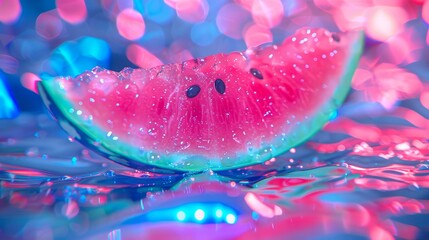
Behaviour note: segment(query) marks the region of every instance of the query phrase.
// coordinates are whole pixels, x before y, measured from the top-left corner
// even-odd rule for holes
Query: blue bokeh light
[[[215,215],[217,218],[221,218],[223,216],[223,212],[222,209],[216,209],[215,214]]]
[[[235,215],[231,213],[229,213],[228,215],[227,213],[225,220],[228,224],[232,224],[236,223],[236,215]]]
[[[140,12],[141,12],[144,17],[150,20],[159,24],[162,24],[169,23],[171,20],[175,15],[175,11],[167,5],[162,1],[156,0],[145,0],[141,1],[135,1],[135,8]]]
[[[202,209],[197,209],[194,214],[195,219],[198,221],[203,221],[205,217],[206,214],[204,210]]]
[[[19,112],[8,90],[3,81],[3,79],[1,75],[0,76],[0,119],[5,118],[13,118],[17,116]]]
[[[148,221],[152,222],[167,221],[176,221],[186,223],[196,223],[200,224],[221,223],[234,224],[237,222],[238,216],[236,211],[230,207],[220,203],[192,203],[182,205],[172,208],[158,210],[141,216],[137,219],[134,219],[134,221]]]
[[[182,221],[184,221],[186,218],[186,213],[183,211],[178,211],[176,215],[177,219],[177,220]]]
[[[203,22],[205,23],[197,24],[193,25],[192,29],[191,30],[191,38],[193,42],[200,46],[207,46],[213,43],[219,35],[220,34],[215,24],[210,22]]]
[[[47,78],[50,76],[75,76],[83,72],[96,66],[107,68],[109,67],[110,53],[110,48],[107,42],[98,38],[88,37],[84,37],[74,41],[67,41],[56,48],[52,54],[47,60],[42,73],[41,74],[42,78]]]

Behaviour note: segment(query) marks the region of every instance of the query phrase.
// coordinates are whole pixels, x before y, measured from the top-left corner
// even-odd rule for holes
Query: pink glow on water
[[[224,5],[219,11],[216,19],[216,23],[220,32],[229,37],[237,39],[243,38],[242,31],[245,25],[249,22],[250,18],[250,14],[235,4],[230,3]]]
[[[70,201],[63,206],[61,210],[63,215],[70,219],[73,218],[79,213],[80,209],[78,204],[74,201]]]
[[[362,156],[377,156],[387,160],[396,157],[405,161],[425,161],[429,156],[429,144],[426,139],[429,134],[429,120],[417,112],[411,109],[403,107],[397,107],[389,112],[398,118],[406,120],[413,125],[413,127],[403,126],[398,128],[385,126],[382,128],[373,124],[364,124],[345,118],[339,118],[325,126],[325,131],[340,132],[347,134],[354,138],[347,138],[338,142],[332,143],[322,143],[310,142],[309,145],[318,151],[328,153],[337,152],[339,146],[343,146],[343,148],[353,150],[352,154]],[[367,134],[359,134],[364,131]]]
[[[414,185],[421,187],[429,187],[429,175],[424,175],[420,176],[415,174],[422,172],[413,166],[407,166],[396,164],[392,164],[381,168],[377,167],[373,168],[367,168],[350,165],[349,167],[350,171],[354,174],[360,174],[366,178],[362,179],[371,179],[371,177],[382,177],[386,178],[389,183],[396,181],[400,183],[404,183],[406,184],[401,186],[404,187]],[[379,190],[385,190],[389,189],[388,186],[384,186],[380,185],[381,189]],[[371,186],[371,184],[369,184],[364,187],[367,188],[374,189],[375,186]],[[355,183],[363,183],[361,178]]]
[[[346,149],[353,149],[354,154],[365,156],[377,156],[389,159],[393,157],[397,157],[403,160],[423,160],[429,156],[429,153],[425,139],[429,133],[428,120],[421,121],[420,124],[426,124],[426,128],[402,127],[400,129],[390,128],[380,128],[371,124],[363,124],[346,118],[336,119],[336,123],[326,125],[325,130],[333,132],[339,132],[347,134],[353,137],[349,140],[345,140],[334,143],[317,143],[311,142],[310,146],[321,152],[325,152],[329,153],[338,151],[335,146],[342,146]],[[409,118],[415,118],[417,114],[412,114],[404,110],[396,114],[399,116],[406,114],[410,116]],[[412,145],[409,143],[404,143],[410,140],[408,139],[414,139]],[[367,135],[359,133],[362,131],[366,131]],[[374,143],[378,145],[369,146],[369,143]],[[405,144],[410,146],[404,149]]]
[[[87,9],[84,0],[56,0],[56,4],[58,12],[61,18],[67,22],[73,24],[77,24],[81,23],[86,19],[87,15]]]
[[[280,24],[283,18],[284,14],[284,10],[282,2],[279,0],[254,0],[252,6],[252,11],[251,9],[253,19],[255,22],[261,25],[271,28],[276,26]]]
[[[316,180],[317,179],[299,178],[295,177],[297,178],[274,178],[271,180],[269,180],[267,184],[271,186],[269,187],[274,190],[284,191],[284,188],[289,187],[293,187],[297,186],[310,184]]]
[[[87,196],[87,202],[92,206],[99,206],[104,205],[107,201],[108,200],[106,196],[107,195],[95,195],[91,196]],[[97,186],[94,187],[98,190],[99,190]]]
[[[26,207],[26,206],[28,203],[28,198],[27,198],[20,193],[18,192],[14,192],[16,193],[12,193],[9,200],[11,204],[17,206],[15,207],[21,208]]]
[[[244,39],[246,44],[248,48],[256,47],[262,44],[271,42],[273,41],[273,37],[271,32],[269,28],[260,25],[254,24],[253,24],[245,30]]]
[[[4,23],[5,24],[9,24],[13,23],[18,20],[20,16],[22,11],[20,1],[18,0],[1,0],[0,3],[0,22]]]
[[[14,170],[9,170],[8,172],[12,174],[25,176],[30,177],[40,177],[45,176],[45,174],[41,172],[35,170],[29,169],[19,169]]]
[[[354,183],[362,189],[368,188],[373,189],[375,189],[383,191],[393,191],[403,189],[409,186],[409,184],[401,182],[396,182],[392,181],[387,184],[386,181],[378,179],[372,178],[356,178],[358,179],[354,179]]]
[[[37,94],[38,94],[37,83],[39,81],[41,81],[39,76],[36,75],[36,74],[29,72],[27,72],[22,75],[20,80],[22,85],[29,90]]]
[[[375,126],[367,124],[362,124],[347,118],[340,118],[335,120],[337,124],[329,123],[325,126],[325,130],[335,132],[342,132],[348,134],[353,137],[364,141],[371,142],[375,142],[379,141],[382,133],[380,129]]]
[[[354,146],[356,150],[357,148],[356,152],[363,151],[369,151],[366,149],[370,148],[368,144],[359,139],[349,138],[348,138],[341,141],[332,143],[323,143],[323,144],[312,142],[307,143],[313,148],[319,152],[324,153],[332,153],[340,151],[337,149],[341,146],[346,149],[352,149]]]
[[[308,229],[313,230],[308,234],[309,238],[314,237],[314,232],[332,232],[341,229],[348,233],[369,236],[373,239],[380,237],[384,239],[392,239],[392,237],[415,239],[419,230],[415,227],[389,220],[391,216],[421,213],[427,212],[429,201],[425,200],[417,200],[404,197],[393,197],[360,202],[343,202],[340,197],[333,201],[324,198],[325,194],[331,195],[331,199],[338,193],[345,193],[357,189],[377,189],[384,191],[403,189],[408,187],[415,182],[405,183],[398,181],[384,180],[395,174],[388,171],[384,172],[376,172],[366,175],[367,168],[362,168],[349,165],[352,174],[347,174],[352,178],[341,183],[325,183],[319,185],[323,171],[314,170],[307,173],[303,172],[302,175],[309,175],[316,183],[311,182],[304,187],[292,188],[287,185],[281,186],[272,186],[271,181],[260,183],[258,190],[254,192],[254,199],[259,198],[263,195],[268,194],[293,202],[291,206],[284,204],[283,213],[274,224],[265,224],[260,221],[255,222],[255,227],[259,231],[246,233],[239,239],[256,238],[271,238],[276,239],[280,237],[279,228],[281,233],[288,233],[291,237],[295,232],[302,238]],[[312,190],[301,195],[304,188],[309,189],[316,184],[323,187]],[[332,169],[340,175],[347,173],[345,168]],[[374,178],[383,176],[383,180]],[[416,176],[415,180],[419,180],[420,176]],[[396,171],[395,167],[390,171]],[[352,177],[359,175],[359,178]],[[391,188],[388,186],[396,186]]]
[[[120,12],[116,20],[116,26],[118,31],[121,36],[129,40],[136,40],[142,37],[145,31],[145,23],[143,18],[141,14],[133,9],[128,8]]]
[[[419,113],[411,109],[406,108],[402,107],[396,107],[392,113],[398,117],[406,119],[408,121],[417,127],[423,128],[427,128],[429,131],[429,119],[426,118]],[[423,95],[422,93],[420,96]]]
[[[278,206],[276,205],[270,206],[267,204],[263,202],[254,194],[249,192],[245,195],[244,199],[247,204],[252,210],[256,212],[260,215],[267,218],[272,218],[276,216],[282,215],[283,213],[282,209]]]
[[[59,18],[56,12],[57,11],[49,11],[41,14],[37,17],[36,22],[36,32],[41,36],[44,38],[49,40],[58,37],[61,33],[63,29],[63,24],[61,20]]]
[[[163,64],[161,60],[160,60],[154,55],[144,48],[143,47],[136,44],[133,44],[129,45],[126,51],[127,58],[133,63],[138,66],[142,68],[149,68],[161,65]]]
[[[192,23],[196,23],[203,22],[206,18],[208,14],[209,10],[209,6],[206,0],[164,0],[166,4],[175,9],[179,17],[184,20]]]

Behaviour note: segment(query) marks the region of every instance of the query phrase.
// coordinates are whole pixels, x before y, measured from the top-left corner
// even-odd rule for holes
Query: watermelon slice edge
[[[351,79],[356,68],[363,48],[363,32],[355,32],[350,39],[346,62],[340,75],[340,81],[331,98],[322,105],[314,115],[302,121],[299,125],[295,125],[285,138],[285,136],[279,136],[272,140],[272,142],[281,142],[280,146],[271,145],[262,147],[250,153],[242,154],[238,157],[225,157],[220,162],[219,158],[212,158],[195,154],[171,153],[167,155],[161,154],[156,151],[141,149],[123,141],[119,141],[110,134],[97,126],[87,119],[76,117],[76,107],[73,102],[68,99],[60,82],[53,80],[39,82],[38,86],[40,94],[45,104],[51,112],[57,119],[62,128],[70,135],[86,146],[106,157],[119,163],[140,169],[166,173],[197,171],[210,169],[215,171],[241,167],[255,164],[262,163],[304,142],[322,127],[329,119],[333,111],[338,108],[345,98],[349,90]]]

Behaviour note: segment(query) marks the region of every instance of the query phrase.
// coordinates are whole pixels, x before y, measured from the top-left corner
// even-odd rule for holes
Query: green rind
[[[91,147],[110,159],[122,164],[146,169],[159,172],[163,169],[168,169],[174,171],[190,172],[208,170],[224,170],[262,163],[289,150],[291,148],[301,144],[322,128],[325,123],[329,121],[331,114],[339,107],[346,97],[351,85],[351,80],[361,55],[363,48],[363,33],[360,33],[355,43],[350,45],[351,51],[350,57],[343,72],[339,85],[335,91],[331,101],[329,101],[312,117],[301,124],[286,136],[285,140],[275,139],[274,142],[283,142],[280,147],[267,146],[262,148],[250,155],[246,154],[237,157],[219,160],[220,159],[209,159],[198,156],[192,156],[177,154],[173,154],[166,156],[159,155],[154,152],[142,152],[136,147],[121,141],[115,140],[107,136],[104,131],[95,125],[70,112],[69,110],[75,107],[65,97],[66,95],[55,80],[51,80],[43,81],[38,85],[41,96],[44,102],[58,120],[60,124],[70,135],[86,145]]]

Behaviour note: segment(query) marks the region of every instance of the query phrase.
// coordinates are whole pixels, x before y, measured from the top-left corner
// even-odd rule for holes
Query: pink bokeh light
[[[59,15],[63,20],[71,24],[77,24],[81,23],[86,20],[87,14],[87,10],[86,5],[84,0],[56,0],[56,4]]]
[[[396,7],[374,7],[369,9],[367,13],[366,20],[367,18],[366,27],[366,32],[368,36],[376,40],[383,41],[387,40],[393,36],[398,33],[403,24],[408,20],[406,12],[402,8]]]
[[[250,14],[246,11],[237,5],[232,3],[228,3],[223,6],[218,12],[216,20],[217,26],[220,32],[225,35],[232,38],[237,39],[242,39],[242,32],[244,28],[250,19]]]
[[[27,89],[37,94],[38,94],[37,83],[39,81],[41,81],[40,77],[35,74],[30,72],[23,73],[20,80],[22,85],[23,86]]]
[[[421,93],[422,84],[417,75],[400,68],[395,65],[386,63],[379,63],[381,64],[362,66],[358,68],[354,76],[352,85],[354,89],[362,91],[366,100],[377,102],[387,109],[391,109],[397,101],[416,97]]]
[[[48,40],[53,39],[59,36],[61,33],[63,29],[63,24],[58,16],[57,12],[55,11],[49,11],[47,12],[42,13],[37,17],[36,22],[36,30],[39,35]]]
[[[151,53],[143,47],[136,44],[132,44],[130,45],[129,45],[126,51],[126,54],[129,60],[136,65],[142,68],[149,68],[154,67],[160,65],[162,65],[162,61],[158,59],[155,55]]]
[[[420,96],[420,101],[423,106],[427,109],[429,110],[429,86],[428,84],[426,85],[425,86],[424,90]]]
[[[266,218],[272,218],[276,216],[282,215],[283,213],[282,209],[278,206],[274,204],[264,203],[261,199],[261,197],[249,192],[244,197],[244,199],[247,204],[252,210],[256,212],[260,215]]]
[[[426,23],[428,23],[429,25],[429,1],[424,1],[424,3],[422,9],[422,17],[424,21],[425,19]]]
[[[272,28],[278,25],[282,22],[284,15],[284,9],[282,1],[278,0],[253,0],[251,11],[253,19],[256,23],[266,27]]]
[[[246,44],[248,48],[253,48],[265,43],[269,43],[273,41],[273,37],[271,32],[270,29],[264,26],[256,24],[253,24],[246,29],[244,35],[244,39]]]
[[[392,37],[401,32],[405,24],[410,21],[417,18],[421,7],[419,5],[424,2],[414,1],[417,3],[411,3],[407,0],[387,1],[349,1],[341,0],[337,1],[323,0],[314,0],[316,6],[332,15],[337,26],[343,31],[358,29],[364,29],[368,36],[373,39],[382,42],[387,41]],[[424,10],[423,8],[423,15],[425,15]]]
[[[145,23],[143,18],[141,14],[133,9],[129,8],[127,8],[119,13],[116,20],[116,26],[118,31],[121,36],[129,40],[136,40],[140,38],[144,35],[145,29]]]
[[[20,16],[22,11],[20,1],[18,0],[3,0],[1,1],[0,2],[0,22],[7,24],[9,24],[13,23],[18,20]]]
[[[170,49],[166,49],[165,54],[166,52],[167,56],[166,58],[171,62],[181,62],[193,59],[194,58],[191,53],[187,48],[186,46],[186,42],[178,41],[174,41],[176,42],[173,42],[169,48]]]
[[[197,23],[204,22],[208,14],[209,10],[209,6],[206,0],[164,0],[166,4],[175,9],[177,13],[178,17],[179,17],[184,20],[193,23]]]

